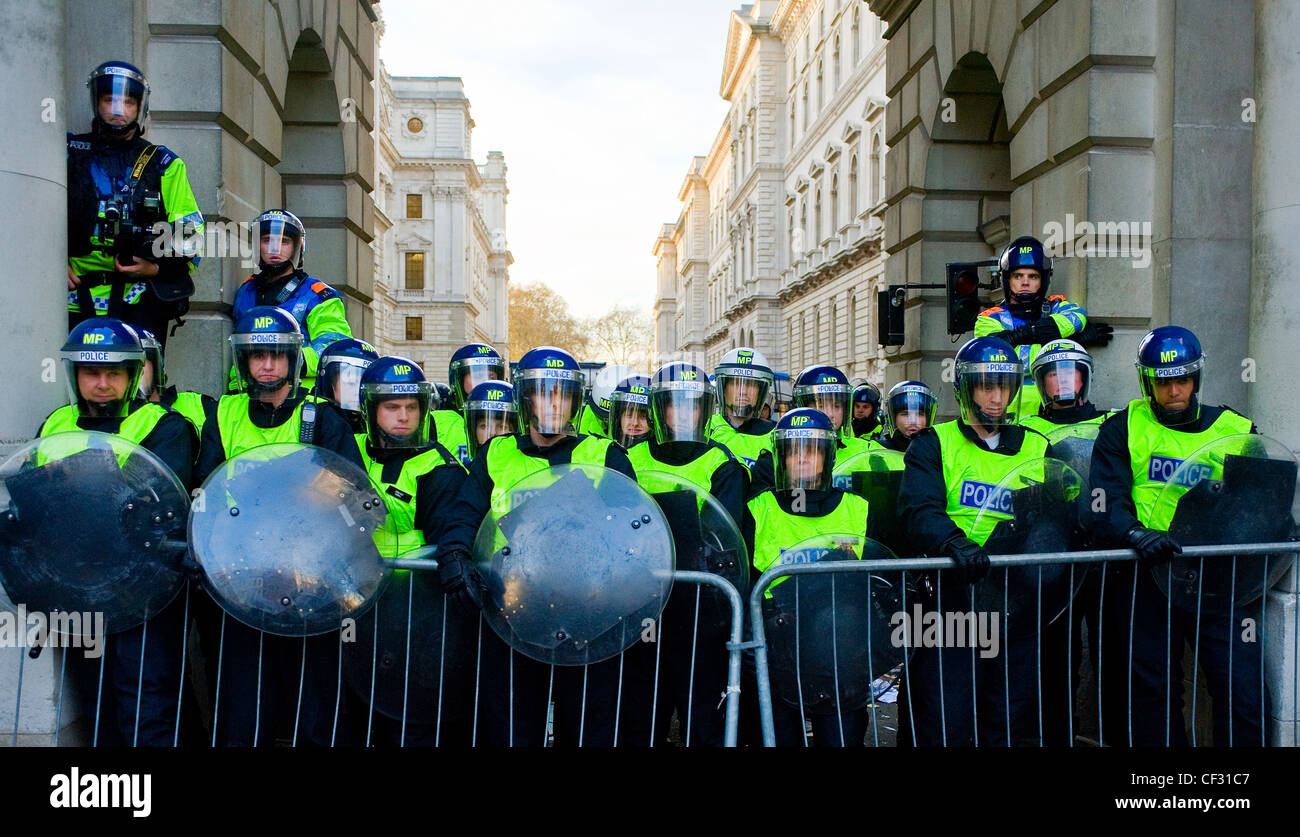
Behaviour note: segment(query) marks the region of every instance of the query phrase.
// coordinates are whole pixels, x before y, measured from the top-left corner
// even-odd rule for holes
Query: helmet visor
[[[122,125],[140,121],[146,111],[147,93],[143,81],[137,78],[117,72],[112,72],[96,76],[91,84],[92,105],[100,119],[106,121],[112,118],[116,121],[125,120]]]
[[[290,385],[290,393],[297,389],[300,381],[302,350],[302,338],[301,334],[276,333],[233,334],[230,338],[240,391],[248,393],[276,392],[286,385]]]
[[[609,424],[609,434],[614,441],[625,448],[629,448],[638,443],[648,439],[651,431],[649,408],[649,395],[642,393],[631,393],[616,391],[611,396]]]
[[[282,217],[276,216],[268,216],[261,219],[259,223],[259,236],[260,258],[263,263],[280,264],[293,261],[300,236],[300,233],[296,226]]]
[[[428,446],[430,407],[432,399],[432,384],[426,381],[362,384],[360,388],[362,408],[365,414],[369,441],[377,448],[422,448]]]
[[[512,403],[497,401],[469,401],[466,405],[466,427],[470,457],[477,456],[477,451],[493,437],[511,435],[517,432],[517,413]]]
[[[653,385],[651,393],[651,422],[656,441],[660,444],[672,442],[707,442],[706,427],[713,410],[713,394],[707,383],[700,381],[666,381]]]
[[[821,429],[790,428],[774,432],[775,464],[775,486],[777,490],[825,490],[830,489],[835,457],[836,442],[835,433]]]
[[[893,394],[889,401],[889,408],[886,412],[885,420],[888,433],[900,432],[904,435],[911,436],[932,425],[936,408],[935,398],[928,392],[918,389],[908,389]]]
[[[796,407],[809,407],[817,409],[827,416],[837,430],[842,428],[848,413],[851,396],[850,388],[846,385],[832,384],[819,384],[796,387],[794,397]]]
[[[486,356],[466,358],[452,361],[450,365],[450,382],[454,400],[457,405],[464,404],[476,385],[491,380],[505,380],[505,364],[503,358]]]
[[[958,365],[959,381],[958,398],[963,420],[969,425],[977,424],[988,429],[1016,423],[1018,418],[1020,395],[1023,382],[1023,375],[1020,363],[982,363],[976,364]]]
[[[361,412],[360,391],[360,384],[363,374],[373,361],[364,358],[342,357],[329,357],[318,377],[317,394],[346,411]]]
[[[1044,403],[1050,405],[1056,404],[1065,405],[1087,402],[1090,382],[1090,366],[1084,362],[1068,358],[1064,358],[1034,365],[1034,383]]]
[[[581,403],[583,388],[582,377],[571,369],[525,369],[517,378],[516,391],[522,428],[535,430],[543,436],[566,435],[577,435],[575,420]]]
[[[122,357],[104,362],[84,363],[75,357],[76,353],[63,353],[64,378],[69,404],[75,406],[82,417],[123,417],[128,414],[130,401],[134,398],[142,396],[139,390],[143,364],[138,355]]]
[[[726,415],[744,420],[756,416],[766,399],[767,394],[772,387],[773,377],[770,372],[763,372],[757,369],[736,367],[737,368],[719,368],[715,375],[723,411]]]

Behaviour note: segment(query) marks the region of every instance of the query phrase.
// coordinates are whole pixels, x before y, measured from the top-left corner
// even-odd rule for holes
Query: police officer
[[[984,547],[996,522],[980,515],[979,494],[999,484],[1014,468],[1046,456],[1049,447],[1044,435],[1015,423],[1024,371],[1015,350],[1005,341],[995,336],[970,339],[957,353],[954,386],[961,417],[921,431],[907,448],[900,498],[900,514],[916,554],[952,557],[956,567],[939,572],[924,597],[927,612],[970,611],[971,588],[987,574],[990,560]],[[916,647],[899,694],[911,716],[900,721],[901,739],[909,742],[914,728],[917,746],[1009,745],[1006,734],[1009,725],[1013,740],[1022,729],[1031,685],[1037,681],[1033,667],[1033,645],[1026,648],[1006,641],[994,657],[972,656],[973,648]]]
[[[151,144],[143,138],[149,113],[149,85],[139,69],[123,61],[108,61],[96,67],[87,80],[94,117],[90,134],[68,135],[68,267],[67,276],[69,328],[91,316],[110,316],[152,331],[165,346],[168,320],[183,314],[194,289],[191,275],[199,259],[185,242],[202,233],[203,220],[187,178],[185,162],[168,148]],[[153,226],[163,221],[170,227],[159,237]]]
[[[140,330],[139,334],[144,348],[146,360],[140,383],[140,391],[147,400],[178,412],[188,420],[194,428],[197,440],[201,435],[205,423],[215,415],[217,401],[210,396],[196,392],[178,391],[175,385],[168,386],[161,341],[147,330]],[[198,445],[196,441],[194,452],[197,457]]]
[[[580,433],[608,438],[612,437],[609,425],[609,415],[612,392],[620,381],[633,373],[632,369],[622,365],[603,365],[590,375],[590,383],[583,408],[578,421],[578,429]]]
[[[752,348],[738,348],[726,353],[714,371],[714,382],[719,394],[719,414],[711,418],[709,424],[709,437],[724,445],[744,463],[751,473],[751,491],[757,492],[773,484],[772,442],[770,434],[774,427],[774,423],[759,418],[759,410],[774,382],[774,375],[765,356]]]
[[[909,380],[898,383],[890,389],[886,403],[884,421],[880,441],[882,447],[905,453],[909,446],[919,433],[933,425],[937,404],[936,396],[928,386],[920,381]]]
[[[832,366],[815,364],[805,368],[795,379],[793,389],[793,401],[795,408],[813,408],[823,413],[831,422],[838,434],[836,459],[841,462],[869,449],[871,443],[865,438],[858,438],[845,420],[850,414],[850,407],[853,389],[842,371]]]
[[[1092,357],[1083,346],[1073,340],[1061,339],[1045,344],[1031,365],[1031,373],[1042,402],[1036,414],[1026,415],[1020,423],[1046,434],[1057,426],[1071,424],[1101,424],[1108,414],[1098,409],[1088,399],[1092,375]]]
[[[1029,374],[1029,367],[1044,343],[1083,334],[1088,324],[1085,309],[1061,296],[1047,294],[1053,270],[1052,261],[1039,240],[1028,235],[1011,242],[999,259],[999,271],[1004,299],[1002,304],[983,311],[976,320],[975,336],[996,335],[1015,346],[1027,375],[1021,396],[1023,415],[1036,415],[1041,400]],[[1089,345],[1104,345],[1110,341],[1111,327],[1099,325],[1088,330]]]
[[[660,474],[670,474],[713,496],[734,521],[741,520],[749,478],[746,469],[727,448],[708,438],[707,423],[712,415],[714,394],[703,369],[683,361],[662,365],[649,382],[649,409],[652,434],[645,444],[637,444],[627,450],[641,486],[652,495],[673,491],[677,484],[664,481]],[[720,700],[726,689],[729,627],[701,617],[696,609],[695,585],[683,584],[670,598],[659,625],[660,677],[657,742],[666,743],[673,710],[677,712],[681,739],[692,746],[722,746],[724,729]],[[679,512],[669,519],[675,533],[700,532],[700,519],[684,519]],[[612,416],[621,401],[613,401]]]
[[[433,401],[433,386],[415,362],[401,357],[383,357],[366,367],[359,383],[361,410],[368,433],[362,438],[362,453],[371,481],[380,491],[389,512],[384,524],[375,531],[375,541],[383,558],[400,558],[426,544],[437,544],[436,558],[440,563],[468,565],[477,528],[487,510],[472,503],[477,493],[467,491],[468,472],[446,448],[429,438],[429,417]],[[469,745],[472,737],[475,637],[478,625],[473,608],[449,607],[444,610],[442,660],[438,713],[441,723],[407,723],[375,713],[370,720],[372,736],[391,746]],[[451,592],[435,581],[431,594]],[[405,596],[398,606],[406,606]]]
[[[1219,746],[1234,745],[1263,746],[1267,695],[1262,693],[1261,644],[1243,640],[1243,619],[1258,618],[1257,608],[1245,608],[1222,602],[1223,597],[1205,598],[1197,613],[1173,603],[1156,588],[1149,567],[1161,565],[1181,553],[1181,546],[1168,532],[1170,512],[1155,503],[1171,472],[1160,463],[1179,464],[1196,450],[1224,436],[1258,432],[1251,420],[1228,407],[1200,403],[1205,357],[1197,337],[1185,327],[1163,326],[1150,331],[1139,344],[1136,363],[1142,396],[1104,421],[1093,448],[1091,479],[1094,492],[1100,489],[1107,501],[1105,511],[1093,516],[1094,533],[1106,544],[1134,548],[1139,561],[1110,564],[1104,590],[1102,668],[1103,733],[1107,744],[1146,746],[1186,746],[1182,714],[1183,642],[1195,644],[1213,701],[1214,742]]]
[[[473,483],[494,510],[509,509],[509,489],[522,478],[560,464],[586,464],[608,468],[635,480],[636,476],[625,451],[608,439],[578,434],[575,424],[583,395],[583,373],[575,358],[557,347],[545,346],[530,350],[512,367],[512,380],[521,433],[491,439],[469,466]],[[555,744],[570,745],[581,739],[588,746],[609,746],[614,742],[615,718],[620,719],[619,743],[649,742],[651,707],[635,705],[642,695],[647,705],[651,687],[637,685],[637,678],[645,679],[645,664],[632,658],[645,655],[647,643],[639,643],[624,655],[626,663],[620,684],[620,657],[581,668],[555,667]],[[551,667],[516,653],[491,631],[483,632],[481,682],[492,686],[481,691],[481,740],[490,746],[544,746]],[[461,561],[440,561],[439,573],[447,591],[466,590],[465,600],[483,596],[472,567]]]
[[[280,307],[294,317],[303,333],[304,344],[302,350],[305,368],[302,378],[305,388],[312,389],[317,372],[320,354],[334,341],[352,337],[342,298],[329,285],[305,273],[306,228],[295,214],[283,209],[269,209],[255,219],[259,244],[259,272],[248,277],[235,291],[232,316],[237,323],[254,306]]]
[[[752,575],[754,580],[772,566],[781,562],[783,552],[801,541],[823,533],[867,533],[869,508],[867,500],[833,487],[832,478],[840,432],[824,414],[812,408],[795,408],[782,417],[773,434],[775,453],[775,484],[748,500],[740,528],[752,555]],[[867,709],[810,715],[815,747],[863,747],[867,724]],[[777,747],[801,746],[804,741],[803,721],[798,709],[773,703],[773,717]],[[771,598],[771,588],[764,595]]]
[[[365,465],[348,423],[333,409],[320,406],[299,384],[304,342],[296,319],[281,308],[255,305],[240,317],[230,338],[240,392],[220,398],[214,420],[205,423],[195,481],[201,484],[223,461],[265,444],[309,444],[330,450],[365,470]],[[203,626],[207,635],[205,657],[215,664],[219,652],[212,645],[214,629],[221,638],[221,667],[213,681],[220,680],[217,740],[228,746],[254,746],[271,742],[275,707],[289,707],[289,718],[298,715],[298,741],[312,746],[328,746],[334,739],[334,708],[337,687],[338,635],[325,634],[304,640],[262,634],[223,614],[221,624]],[[299,713],[292,712],[300,689],[302,693]]]
[[[862,382],[854,388],[852,398],[853,413],[852,418],[852,427],[853,435],[859,438],[868,438],[880,429],[880,415],[881,393],[876,386],[868,382]]]
[[[627,450],[651,438],[649,395],[652,382],[648,376],[636,374],[626,377],[618,383],[610,397],[609,437]]]
[[[62,432],[93,431],[118,435],[154,453],[188,489],[191,485],[195,433],[183,416],[139,397],[139,383],[145,364],[145,351],[134,328],[109,316],[88,319],[73,328],[61,352],[69,403],[49,414],[36,434],[42,437]],[[183,679],[182,659],[185,639],[184,598],[183,594],[145,624],[107,637],[103,661],[69,655],[87,717],[96,717],[95,696],[102,695],[98,713],[98,742],[107,746],[172,746],[177,732],[179,703]]]
[[[379,357],[377,350],[369,343],[353,338],[347,338],[330,344],[320,356],[317,377],[313,394],[319,402],[331,404],[348,423],[354,434],[366,433],[366,425],[360,402],[360,381],[365,372]]]
[[[506,381],[506,362],[491,345],[480,343],[472,343],[461,347],[453,353],[448,366],[449,387],[439,385],[440,400],[432,417],[433,427],[433,438],[449,450],[467,466],[472,456],[471,447],[468,443],[464,412],[469,395],[477,385],[489,380]]]
[[[464,423],[468,430],[468,453],[471,460],[494,437],[512,435],[518,431],[518,423],[513,386],[503,381],[488,380],[474,386],[464,406]]]

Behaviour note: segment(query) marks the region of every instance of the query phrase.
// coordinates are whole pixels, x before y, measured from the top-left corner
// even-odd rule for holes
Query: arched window
[[[808,225],[809,221],[806,200],[801,201],[800,228],[803,232],[803,241],[799,249],[801,255],[809,249],[811,245],[811,241],[813,237],[810,229]]]
[[[868,184],[869,206],[874,207],[884,198],[880,136],[877,134],[873,136],[870,160],[870,180]]]
[[[839,202],[839,185],[838,174],[834,174],[832,179],[830,195],[830,227],[829,234],[833,235],[837,233],[840,227],[838,214]]]
[[[817,111],[819,115],[826,105],[823,67],[825,63],[819,58],[816,72],[817,84]]]
[[[787,239],[788,251],[788,264],[792,264],[798,255],[795,251],[795,214],[792,207],[788,214],[788,235]]]
[[[861,36],[860,17],[859,10],[855,7],[853,15],[851,27],[852,54],[853,62],[855,69],[861,58]]]
[[[792,97],[790,108],[789,133],[789,139],[790,147],[793,148],[795,143],[796,130],[797,126],[796,117],[797,104],[796,100]]]
[[[840,35],[837,33],[834,39],[833,52],[832,54],[833,90],[838,90],[841,82],[841,66],[840,43]]]
[[[819,185],[815,193],[815,225],[809,246],[814,246],[820,243],[823,236],[823,197],[821,188]]]
[[[806,133],[809,123],[809,82],[805,80],[802,93],[803,113],[802,129]]]
[[[836,356],[836,336],[837,304],[831,303],[828,327],[828,345],[825,362],[831,365],[835,365]]]
[[[848,179],[848,190],[849,210],[848,219],[851,223],[857,216],[858,212],[858,159],[855,153],[851,158]]]

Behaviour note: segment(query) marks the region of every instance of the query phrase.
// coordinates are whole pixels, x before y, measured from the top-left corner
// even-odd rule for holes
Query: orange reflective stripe
[[[311,287],[311,290],[317,293],[321,293],[327,288],[326,284],[320,281],[316,281]]]
[[[997,313],[1001,313],[1004,309],[1000,306],[995,306],[981,312],[980,316],[985,316],[992,315]]]

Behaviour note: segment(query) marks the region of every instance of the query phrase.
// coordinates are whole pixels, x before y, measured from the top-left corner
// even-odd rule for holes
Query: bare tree
[[[649,315],[643,310],[630,306],[616,306],[606,314],[586,321],[589,351],[595,356],[589,359],[604,361],[612,364],[629,366],[646,373],[650,372],[651,357],[653,348],[653,327]]]
[[[508,313],[509,351],[511,361],[515,361],[532,348],[544,345],[558,346],[581,360],[587,351],[587,341],[581,323],[570,313],[568,303],[556,292],[541,281],[519,285],[512,283],[509,287]]]

